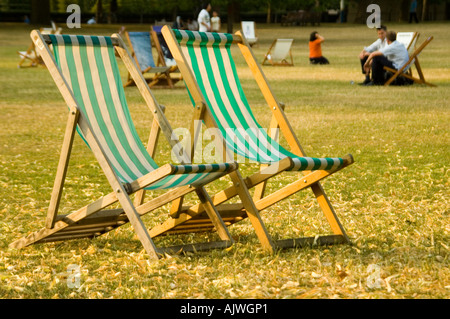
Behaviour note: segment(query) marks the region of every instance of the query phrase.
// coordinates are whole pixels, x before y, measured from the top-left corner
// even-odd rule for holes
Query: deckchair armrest
[[[190,174],[202,173],[225,172],[230,172],[236,170],[238,167],[238,163],[234,162],[232,163],[207,164],[180,165],[172,165],[173,170],[172,174]]]
[[[342,157],[342,158],[344,162],[343,165],[344,167],[350,165],[354,163],[354,159],[352,155],[353,154],[347,154]]]

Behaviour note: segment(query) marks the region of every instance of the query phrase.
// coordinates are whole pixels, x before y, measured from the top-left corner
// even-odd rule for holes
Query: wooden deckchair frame
[[[245,178],[246,188],[255,188],[253,199],[256,209],[260,211],[306,188],[311,188],[322,211],[331,227],[334,234],[329,236],[320,236],[283,240],[275,242],[271,240],[272,249],[295,247],[301,247],[306,245],[317,244],[351,243],[319,181],[353,163],[353,158],[350,154],[343,157],[344,165],[337,169],[330,171],[319,170],[315,171],[303,171],[304,176],[295,182],[271,194],[264,197],[264,193],[267,180],[274,176],[292,168],[292,159],[288,157],[270,166],[261,165],[261,171]],[[272,112],[272,118],[269,129],[269,134],[279,128],[288,142],[292,153],[298,156],[306,156],[284,112],[284,105],[277,101],[248,43],[239,31],[233,35],[233,43],[238,45],[266,101]],[[165,26],[162,32],[182,74],[191,96],[196,105],[194,112],[192,123],[199,123],[200,119],[208,128],[218,128],[196,81],[171,28]],[[229,214],[233,210],[239,214],[240,218],[236,222],[246,217],[243,206],[229,207],[221,204],[236,195],[236,189],[232,186],[211,197],[213,204],[218,207],[219,212]],[[198,213],[202,208],[198,205],[183,208],[181,212],[187,215],[194,212]],[[192,140],[195,140],[196,130],[193,124],[191,128]],[[274,165],[278,165],[275,171],[270,167]],[[225,149],[225,141],[222,145]]]
[[[411,54],[407,63],[403,67],[398,70],[392,69],[394,68],[384,67],[384,70],[394,74],[385,82],[384,86],[387,86],[394,82],[395,78],[402,77],[413,81],[413,83],[421,84],[425,84],[429,86],[437,86],[433,84],[426,81],[419,61],[418,56],[427,45],[433,40],[433,36],[430,36]],[[413,77],[411,67],[414,63],[417,72],[419,77]],[[404,72],[404,70],[409,67],[408,72]]]
[[[186,185],[169,190],[164,194],[145,203],[142,202],[143,195],[142,191],[145,187],[174,173],[175,166],[168,164],[162,166],[130,183],[124,184],[120,181],[85,116],[81,111],[77,101],[67,83],[46,43],[51,43],[50,37],[41,34],[36,30],[31,32],[31,37],[44,61],[50,73],[69,108],[68,120],[51,198],[46,221],[46,226],[42,229],[10,244],[11,248],[20,248],[37,243],[89,237],[93,238],[110,231],[126,223],[130,222],[140,241],[151,259],[158,259],[167,251],[196,251],[217,248],[228,247],[234,242],[225,224],[212,203],[211,199],[203,186]],[[206,212],[207,217],[222,241],[178,246],[165,249],[156,247],[148,231],[142,221],[141,216],[178,198],[195,191],[200,200],[200,205]],[[58,215],[58,210],[63,189],[77,126],[94,154],[111,187],[113,192],[74,212],[66,215]],[[116,51],[131,72],[140,88],[145,92],[144,97],[149,107],[156,116],[153,127],[161,128],[163,132],[172,131],[163,113],[163,109],[155,100],[120,36],[115,34],[112,38]],[[243,193],[249,195],[234,163],[221,175],[232,174],[238,181],[236,187]],[[157,132],[151,131],[148,149],[152,156],[156,147]],[[117,202],[121,203],[122,208],[106,210],[105,208]],[[134,205],[129,196],[137,192],[137,198]],[[172,140],[172,145],[178,142]]]
[[[128,45],[132,56],[134,59],[136,64],[143,74],[152,74],[153,76],[145,79],[150,87],[157,88],[157,87],[164,88],[174,88],[175,83],[180,79],[170,77],[173,72],[177,69],[164,64],[159,65],[160,59],[160,53],[157,49],[158,57],[158,66],[152,67],[150,66],[143,70],[140,68],[138,60],[131,40],[128,31],[123,27],[120,32],[127,40]],[[135,85],[135,83],[130,73],[128,73],[126,82],[124,85],[125,87]],[[152,32],[149,31],[149,36],[151,42],[152,39]]]
[[[293,59],[291,50],[290,46],[288,54],[289,60],[285,59],[283,59],[280,61],[275,61],[271,58],[269,58],[273,48],[277,45],[279,39],[275,39],[272,43],[268,51],[265,55],[262,65],[284,66],[294,66]]]

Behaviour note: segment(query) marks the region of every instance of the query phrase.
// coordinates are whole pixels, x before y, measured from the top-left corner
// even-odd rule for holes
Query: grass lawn
[[[419,57],[426,79],[438,86],[434,88],[416,85],[405,87],[363,87],[355,84],[363,80],[358,59],[361,49],[376,39],[376,32],[363,25],[322,24],[318,27],[257,26],[258,45],[253,48],[261,62],[274,38],[295,38],[292,50],[295,67],[262,67],[278,99],[286,104],[286,113],[306,153],[315,157],[353,154],[356,163],[325,180],[322,184],[352,242],[348,245],[285,250],[272,254],[263,252],[248,220],[232,226],[230,230],[237,243],[229,249],[192,254],[171,255],[151,264],[129,224],[94,240],[86,239],[36,245],[19,250],[7,248],[11,242],[44,226],[66,122],[67,108],[48,71],[44,67],[18,69],[18,50],[24,50],[30,45],[29,26],[2,23],[0,27],[0,211],[0,298],[364,298],[450,298],[450,228],[449,175],[450,23],[392,24],[387,27],[396,31],[417,31],[421,33],[418,43],[433,34],[434,39]],[[309,189],[308,189],[262,212],[263,219],[274,239],[331,233]],[[68,213],[110,192],[110,188],[90,151],[77,135],[75,142],[59,213]],[[167,107],[166,114],[173,128],[188,127],[192,110],[184,84],[173,90],[152,90],[158,101]],[[271,113],[241,57],[236,57],[238,67],[247,96],[260,122],[268,127]],[[132,115],[142,140],[147,141],[152,117],[135,87],[125,89]],[[308,38],[314,28],[326,38],[321,50],[331,65],[311,66],[308,60]],[[215,233],[155,238],[157,246],[215,238]],[[108,35],[119,30],[119,25],[84,26],[75,33]],[[143,220],[149,228],[166,219],[168,206],[146,215]],[[160,164],[170,161],[168,144],[161,135],[155,160]],[[299,178],[297,173],[279,176],[268,185],[269,192]],[[78,267],[81,273],[79,285],[72,289],[67,283],[71,267]],[[212,192],[222,189],[228,181],[221,181],[208,188]],[[128,30],[148,30],[148,25],[129,25]],[[244,175],[255,168],[242,165]],[[127,74],[121,63],[124,80]]]

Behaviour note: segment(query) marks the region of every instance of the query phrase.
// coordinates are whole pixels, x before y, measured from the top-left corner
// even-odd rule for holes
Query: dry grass
[[[337,156],[352,152],[357,163],[326,180],[323,185],[354,245],[288,250],[269,255],[261,250],[249,223],[245,221],[230,228],[238,243],[231,248],[204,253],[168,256],[154,263],[148,262],[140,244],[128,225],[97,239],[38,245],[19,250],[8,249],[8,243],[43,226],[55,172],[66,119],[66,108],[46,69],[16,69],[18,58],[15,52],[29,46],[28,28],[10,23],[0,29],[0,169],[0,298],[448,298],[450,289],[449,252],[450,248],[449,197],[449,130],[450,42],[448,22],[417,25],[422,41],[428,34],[436,37],[420,56],[426,76],[437,88],[415,86],[409,87],[367,88],[349,83],[362,81],[357,58],[358,51],[374,37],[374,31],[358,25],[323,25],[317,28],[327,40],[322,51],[332,64],[328,66],[310,66],[307,57],[307,40],[312,27],[287,28],[258,26],[259,45],[254,48],[255,55],[262,59],[274,37],[294,37],[294,68],[263,67],[276,96],[287,105],[286,112],[307,154],[311,156]],[[263,218],[274,237],[307,236],[330,232],[309,191],[303,192],[263,212]],[[109,188],[89,150],[76,138],[60,212],[67,213],[109,192]],[[153,90],[157,99],[167,107],[167,115],[173,127],[187,127],[186,116],[191,110],[185,88],[173,90]],[[269,112],[242,59],[238,57],[237,62],[249,98],[261,123],[266,126],[270,119]],[[145,142],[151,117],[136,88],[126,89],[136,126]],[[192,236],[157,238],[157,244],[165,245],[185,241],[214,238],[215,234],[200,234]],[[69,265],[77,265],[81,268],[80,288],[69,288],[67,282]],[[108,34],[117,31],[119,26],[85,26],[77,33]],[[144,218],[149,227],[164,219],[167,212],[165,207]],[[273,191],[298,177],[294,174],[277,178],[267,187]],[[161,163],[169,160],[167,143],[161,138],[156,160]],[[392,25],[396,31],[410,31],[410,25]],[[220,189],[225,182],[211,186],[212,191]],[[142,31],[148,27],[134,26]]]

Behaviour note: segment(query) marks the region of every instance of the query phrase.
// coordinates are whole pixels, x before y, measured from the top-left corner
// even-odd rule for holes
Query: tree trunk
[[[427,0],[423,0],[422,16],[422,21],[425,21],[426,19],[426,14],[427,4]]]
[[[50,0],[32,0],[31,5],[31,18],[30,20],[32,24],[42,25],[41,26],[50,24]]]
[[[103,15],[103,13],[102,0],[97,0],[96,17],[96,23],[102,23]]]
[[[227,13],[227,33],[233,33],[233,24],[235,19],[237,7],[236,5],[236,1],[232,0],[230,0],[229,2],[228,0]]]
[[[269,24],[271,23],[271,4],[269,0],[268,2],[267,12],[266,23]]]

